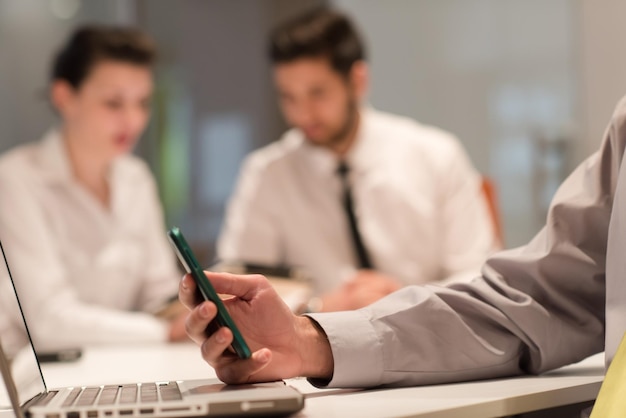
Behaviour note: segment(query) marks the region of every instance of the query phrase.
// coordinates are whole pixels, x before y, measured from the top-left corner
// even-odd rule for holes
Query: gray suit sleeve
[[[605,311],[605,270],[608,232],[619,169],[624,151],[626,102],[622,101],[616,110],[600,150],[581,164],[558,189],[550,208],[546,225],[528,245],[492,256],[483,267],[482,276],[466,284],[455,284],[448,287],[424,286],[407,287],[364,309],[350,312],[311,315],[327,333],[334,355],[334,374],[332,380],[320,384],[338,387],[402,386],[439,383],[497,377],[526,373],[538,373],[580,360],[604,349]]]

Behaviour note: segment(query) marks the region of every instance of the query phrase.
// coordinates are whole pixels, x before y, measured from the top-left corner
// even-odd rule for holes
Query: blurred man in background
[[[344,15],[325,9],[319,9],[279,26],[270,37],[270,56],[281,110],[291,129],[278,141],[251,154],[244,163],[236,189],[231,199],[218,245],[218,256],[225,261],[239,261],[268,265],[286,265],[304,267],[313,278],[315,291],[321,296],[309,310],[333,311],[360,308],[408,284],[465,280],[478,274],[481,263],[497,246],[493,225],[481,187],[481,177],[472,166],[459,141],[450,134],[407,118],[377,111],[364,103],[369,79],[362,42],[351,22]]]

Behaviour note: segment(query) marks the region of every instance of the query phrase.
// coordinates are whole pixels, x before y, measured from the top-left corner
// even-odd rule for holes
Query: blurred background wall
[[[367,42],[372,72],[372,85],[369,100],[377,108],[406,115],[453,132],[460,138],[477,168],[496,184],[506,247],[521,245],[535,234],[544,221],[547,205],[558,184],[581,160],[596,149],[616,101],[626,92],[626,55],[622,52],[626,29],[619,17],[626,15],[626,3],[621,0],[385,0],[177,0],[0,0],[0,151],[39,138],[56,120],[45,98],[50,58],[75,25],[91,21],[136,25],[154,36],[160,48],[161,59],[157,72],[157,88],[151,125],[136,152],[147,159],[158,178],[169,224],[181,225],[206,264],[212,261],[225,204],[233,186],[241,160],[249,151],[277,139],[286,127],[277,109],[266,52],[266,35],[277,22],[325,2],[344,10],[353,17]]]

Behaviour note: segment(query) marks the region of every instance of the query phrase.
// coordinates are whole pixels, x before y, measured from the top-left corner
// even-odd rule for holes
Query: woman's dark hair
[[[272,63],[277,64],[289,62],[302,58],[311,58],[324,57],[328,59],[333,69],[345,77],[347,77],[354,63],[365,59],[364,47],[354,26],[346,16],[325,8],[320,8],[308,13],[277,27],[271,34],[269,52]]]
[[[93,25],[79,27],[71,36],[65,45],[57,54],[53,62],[51,73],[51,80],[64,80],[77,90],[98,62],[108,60],[119,61],[147,67],[152,67],[156,58],[156,49],[153,42],[148,36],[133,28]]]

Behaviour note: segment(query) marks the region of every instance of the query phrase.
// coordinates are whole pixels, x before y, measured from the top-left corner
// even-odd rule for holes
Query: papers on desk
[[[280,266],[273,266],[232,262],[220,262],[210,267],[210,270],[220,272],[219,271],[237,274],[261,274],[265,276],[292,312],[301,312],[310,299],[313,292],[310,278],[306,272],[302,269],[294,267]]]

